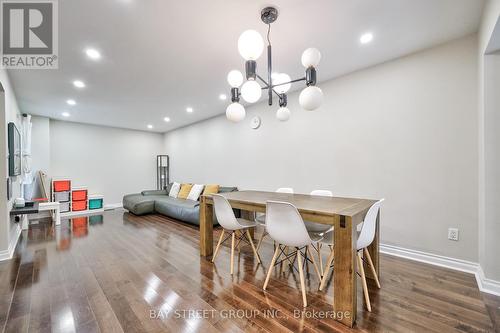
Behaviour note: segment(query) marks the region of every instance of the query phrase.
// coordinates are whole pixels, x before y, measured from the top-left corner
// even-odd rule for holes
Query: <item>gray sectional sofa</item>
[[[190,223],[195,225],[199,225],[200,201],[196,201],[184,199],[180,199],[169,197],[168,193],[170,186],[168,186],[166,190],[152,190],[142,191],[141,193],[124,195],[123,200],[123,207],[127,210],[135,215],[143,215],[153,213],[157,213],[182,221]],[[219,193],[230,192],[237,191],[237,187],[219,187]],[[214,215],[214,224],[217,224],[217,222]]]

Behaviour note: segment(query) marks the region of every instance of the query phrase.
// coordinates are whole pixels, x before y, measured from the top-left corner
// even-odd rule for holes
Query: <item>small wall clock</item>
[[[258,129],[261,125],[261,118],[258,116],[256,116],[252,118],[250,124],[251,128],[255,130],[256,129]]]

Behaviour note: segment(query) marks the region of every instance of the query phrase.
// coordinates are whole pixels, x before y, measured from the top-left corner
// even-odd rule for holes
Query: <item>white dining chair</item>
[[[361,277],[364,295],[368,311],[371,312],[371,306],[367,286],[365,273],[363,265],[363,259],[365,259],[372,272],[373,277],[374,276],[377,287],[381,288],[377,272],[373,264],[368,248],[374,240],[376,231],[377,216],[379,212],[381,204],[385,199],[381,199],[372,205],[369,209],[362,224],[362,227],[357,239],[356,248],[357,263],[359,274]],[[325,285],[334,257],[333,247],[325,266],[324,273],[319,290],[323,289]],[[320,241],[324,244],[328,244],[331,248],[332,244],[330,243],[333,236],[333,230],[324,235],[324,238]],[[362,256],[364,252],[365,258]]]
[[[263,240],[268,234],[265,228],[265,226],[266,214],[262,213],[256,213],[255,221],[261,226],[264,228],[257,245],[257,250],[258,252],[260,248]],[[279,193],[284,193],[293,194],[294,192],[293,188],[279,188],[274,192]]]
[[[322,235],[327,232],[333,230],[333,227],[330,225],[317,223],[308,221],[304,221],[307,231],[310,233]],[[310,192],[310,196],[316,196],[333,197],[332,191],[328,190],[314,190]],[[316,252],[317,252],[321,275],[324,275],[323,269],[321,251],[322,243],[318,243],[317,247],[312,246]]]
[[[251,246],[258,263],[261,263],[260,257],[254,245],[249,229],[257,226],[256,222],[240,218],[236,218],[233,210],[226,198],[218,194],[212,194],[214,205],[215,214],[219,223],[223,229],[218,241],[212,260],[214,263],[222,243],[231,238],[230,274],[232,275],[234,271],[234,254],[235,246],[239,246],[240,242],[244,241],[248,242]],[[225,232],[230,234],[224,239]],[[236,245],[236,237],[238,242]],[[247,237],[248,241],[244,238]]]
[[[332,229],[331,225],[322,224],[308,221],[304,221],[307,231],[321,234],[326,232]],[[327,190],[314,190],[309,194],[312,196],[316,196],[333,197],[333,193],[331,191]]]
[[[308,261],[312,262],[319,280],[321,280],[321,276],[314,258],[310,252],[310,246],[320,241],[322,237],[312,239],[306,229],[303,220],[296,207],[290,203],[274,201],[268,201],[266,207],[266,227],[270,236],[277,244],[271,263],[268,270],[263,289],[266,290],[274,266],[285,260],[289,260],[296,256],[299,272],[301,289],[303,301],[303,306],[306,307],[307,303],[304,274],[304,264]],[[290,253],[285,253],[286,248],[291,248],[296,249]],[[279,262],[276,261],[283,255],[283,259]]]

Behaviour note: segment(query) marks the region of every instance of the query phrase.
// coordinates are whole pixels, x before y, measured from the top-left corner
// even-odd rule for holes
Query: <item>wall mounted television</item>
[[[8,125],[8,145],[9,157],[8,161],[9,167],[9,177],[17,176],[21,174],[21,136],[19,131],[14,123],[10,122]]]

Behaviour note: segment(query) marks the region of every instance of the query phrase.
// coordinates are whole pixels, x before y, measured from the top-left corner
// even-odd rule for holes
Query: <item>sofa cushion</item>
[[[187,183],[183,183],[181,186],[180,190],[178,194],[177,198],[186,199],[187,199],[188,196],[190,192],[192,187],[193,187],[193,184]]]
[[[144,196],[153,195],[168,195],[168,191],[166,190],[145,190],[140,193]]]
[[[187,197],[188,200],[193,200],[198,201],[202,191],[203,191],[204,187],[204,185],[198,184],[194,184],[191,189],[188,196]]]
[[[159,204],[167,204],[180,207],[187,208],[195,207],[200,205],[199,201],[190,200],[186,199],[173,198],[168,196],[156,196],[155,201]]]
[[[219,187],[219,192],[217,193],[224,193],[237,191],[237,187]]]
[[[137,194],[131,194],[123,196],[123,207],[131,212],[136,215],[141,215],[148,214],[154,212],[154,205],[156,196],[151,195],[149,196],[144,196],[139,193]]]
[[[169,196],[175,198],[177,198],[178,194],[180,190],[180,184],[176,182],[174,182],[171,187],[169,191]]]
[[[167,197],[163,197],[155,200],[154,210],[159,213],[176,219],[193,223],[195,218],[197,220],[199,217],[199,202],[197,201]],[[186,219],[187,216],[190,219]]]
[[[220,186],[216,184],[207,184],[205,187],[203,194],[206,195],[213,194],[217,194]]]

